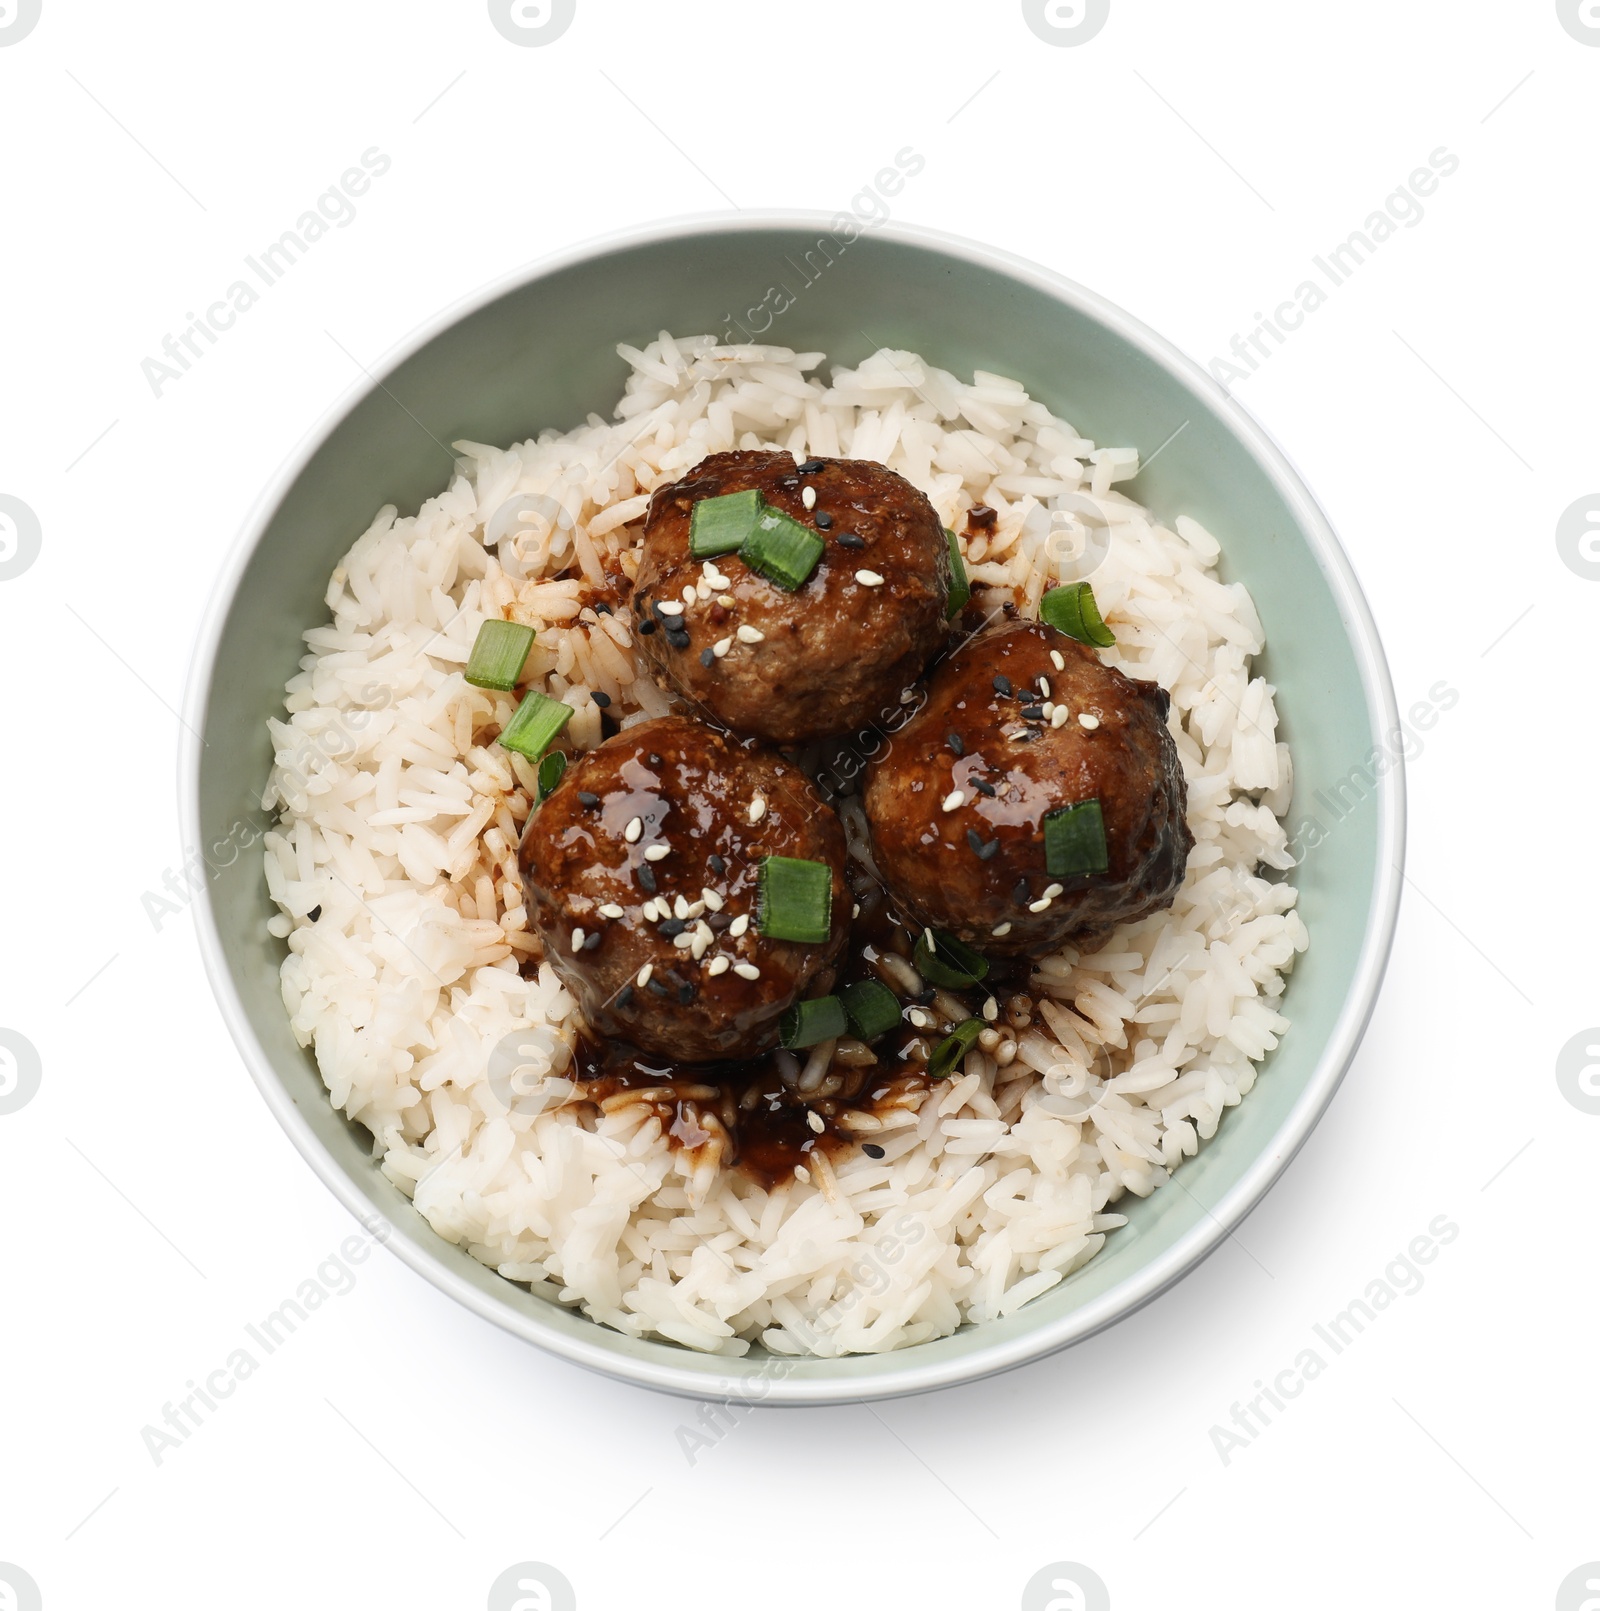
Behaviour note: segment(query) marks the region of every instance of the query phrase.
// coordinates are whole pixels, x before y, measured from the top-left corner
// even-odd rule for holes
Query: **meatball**
[[[638,641],[659,683],[675,690],[724,727],[776,743],[792,743],[865,728],[898,708],[902,690],[914,683],[944,639],[951,577],[949,546],[938,515],[922,492],[880,463],[814,458],[799,466],[788,452],[753,451],[712,455],[679,481],[656,490],[649,508],[633,603],[645,633]],[[750,490],[821,538],[823,554],[808,579],[792,593],[749,568],[735,551],[702,562],[689,554],[692,510],[702,500]]]
[[[1071,940],[1088,944],[1115,925],[1170,906],[1182,881],[1193,840],[1185,820],[1186,792],[1180,760],[1166,723],[1169,695],[1155,683],[1133,680],[1101,662],[1093,650],[1040,622],[1016,622],[970,641],[934,671],[926,702],[869,768],[864,803],[878,869],[903,913],[997,956],[1039,956]],[[1106,871],[1051,874],[1047,865],[1045,819],[1050,812],[1098,800],[1107,861]]]
[[[527,821],[518,855],[530,910],[550,964],[574,996],[591,1031],[674,1061],[701,1062],[757,1054],[777,1044],[779,1018],[797,999],[830,986],[833,964],[847,941],[852,905],[844,880],[845,844],[842,826],[797,768],[769,750],[728,738],[693,720],[670,717],[630,727],[579,758]],[[826,865],[831,895],[828,938],[821,944],[796,943],[762,936],[757,911],[761,862],[772,855]]]

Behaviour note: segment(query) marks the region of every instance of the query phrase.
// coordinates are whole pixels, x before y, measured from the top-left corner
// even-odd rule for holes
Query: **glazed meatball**
[[[657,490],[650,505],[632,606],[645,634],[638,640],[661,686],[677,691],[716,722],[737,732],[784,744],[865,728],[899,707],[901,690],[914,683],[944,639],[951,575],[948,543],[938,516],[925,496],[898,474],[875,462],[833,459],[796,460],[786,452],[755,451],[712,455],[679,482]],[[750,490],[821,538],[824,552],[809,578],[792,593],[748,567],[735,551],[704,561],[690,556],[691,511],[702,500]]]
[[[526,822],[518,857],[529,906],[548,961],[574,996],[591,1031],[674,1061],[703,1062],[756,1054],[777,1044],[779,1018],[796,1000],[827,987],[850,927],[851,901],[844,882],[845,840],[839,821],[793,764],[753,743],[741,744],[692,720],[672,717],[635,725],[582,756]],[[770,855],[824,864],[830,873],[830,927],[825,943],[809,944],[763,937],[757,910],[761,862]]]
[[[1169,695],[1155,683],[1133,680],[1101,662],[1093,650],[1040,622],[1016,622],[970,641],[934,671],[925,704],[869,768],[864,803],[877,865],[897,905],[916,922],[950,931],[976,948],[997,956],[1043,956],[1069,941],[1091,943],[1115,925],[1170,906],[1182,880],[1193,840],[1185,821],[1186,793],[1180,760],[1166,724]],[[1046,815],[1098,800],[1107,862],[1104,872],[1051,873],[1047,866]]]

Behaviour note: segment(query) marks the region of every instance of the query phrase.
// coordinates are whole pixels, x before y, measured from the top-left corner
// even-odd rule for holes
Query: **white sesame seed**
[[[733,608],[735,601],[731,594],[725,594],[715,601],[725,608]],[[725,582],[724,585],[732,585]]]
[[[743,936],[748,931],[750,920],[748,914],[741,914],[733,920],[728,931],[730,936],[736,939]]]
[[[676,949],[685,950],[690,949],[694,942],[694,935],[689,931],[684,931],[674,937],[673,944]]]
[[[1065,705],[1056,705],[1053,710],[1050,717],[1052,729],[1060,729],[1070,718],[1071,712]]]
[[[813,486],[807,485],[802,492],[802,503],[807,510],[814,509],[816,502],[816,492]]]
[[[682,589],[682,596],[685,604],[691,604],[695,602],[698,596],[695,586],[687,585]]]
[[[764,797],[758,794],[751,800],[748,810],[748,818],[751,824],[759,823],[767,813],[767,803]]]
[[[826,1130],[825,1122],[819,1113],[808,1109],[807,1116],[808,1127],[816,1134],[821,1134]]]
[[[871,588],[875,588],[883,585],[884,579],[881,574],[863,568],[855,573],[855,579],[860,585]]]
[[[636,988],[642,989],[647,986],[653,971],[653,964],[646,963],[639,971],[635,979]]]
[[[1085,712],[1078,716],[1079,725],[1084,729],[1090,731],[1097,729],[1100,725],[1099,718],[1090,713]]]
[[[670,853],[670,847],[665,844],[654,844],[646,849],[644,853],[646,860],[653,862],[660,861]]]
[[[598,908],[599,915],[612,920],[621,919],[625,915],[624,910],[621,906],[614,903],[605,903]]]
[[[758,629],[747,624],[740,624],[736,630],[738,640],[747,644],[754,644],[764,641],[765,635]]]
[[[933,1020],[929,1015],[920,1009],[913,1009],[908,1013],[909,1020],[915,1028],[923,1029],[931,1027]]]
[[[731,636],[718,640],[713,646],[713,653],[716,658],[723,658],[730,650],[734,641]]]
[[[674,900],[673,909],[673,916],[679,920],[687,920],[688,916],[689,904],[683,895],[679,894]]]
[[[913,702],[916,697],[916,689],[913,687],[906,687],[901,690],[898,701],[902,704],[908,704]]]
[[[1047,887],[1043,893],[1045,899],[1052,900],[1059,896],[1063,893],[1063,887],[1058,883],[1053,883]]]
[[[1037,684],[1040,691],[1044,698],[1048,699],[1051,693],[1051,688],[1048,679],[1041,675],[1037,678]]]
[[[852,908],[852,919],[858,918],[860,914],[860,903],[853,903]]]
[[[709,976],[716,977],[728,970],[730,963],[728,958],[724,956],[717,956],[708,964],[707,972]]]
[[[700,961],[712,942],[710,937],[703,938],[697,930],[691,937],[690,949],[693,960]]]
[[[1054,714],[1056,707],[1052,702],[1046,700],[1041,707],[1042,713],[1046,720],[1053,720]]]
[[[713,588],[725,591],[731,584],[730,579],[718,570],[714,568],[709,568],[706,579]]]
[[[934,931],[930,927],[925,929],[924,934],[930,953],[936,953],[937,949],[936,938]]]
[[[794,1174],[796,1179],[803,1183],[809,1182],[811,1177],[805,1165],[797,1163],[794,1168]]]
[[[724,903],[723,898],[713,890],[709,888],[703,888],[701,893],[704,904],[707,908],[714,912],[722,910]]]
[[[734,963],[733,971],[741,978],[752,981],[760,978],[760,971],[758,967],[747,962]]]
[[[643,827],[642,818],[636,817],[629,822],[624,831],[624,840],[629,843],[636,843],[642,834]]]
[[[653,921],[655,918],[655,900],[652,898],[646,900],[641,907],[641,916],[647,921]]]
[[[573,929],[571,939],[571,949],[575,952],[582,951],[585,939],[585,932],[581,927]]]
[[[1003,937],[1009,933],[1013,925],[1008,921],[993,928],[991,932],[993,937]]]
[[[1027,908],[1029,912],[1037,914],[1047,910],[1052,903],[1052,899],[1048,897],[1043,897],[1029,904]]]
[[[714,941],[715,936],[709,925],[702,920],[696,922],[695,931],[698,936],[703,937],[708,946]]]
[[[1065,671],[1065,662],[1063,657],[1059,651],[1051,650],[1050,652],[1052,661],[1057,671]]]
[[[655,607],[660,614],[666,616],[681,616],[683,612],[683,605],[674,601],[664,601],[658,603]]]
[[[947,813],[958,809],[965,801],[965,796],[962,790],[954,790],[942,801],[942,810]]]
[[[687,919],[698,919],[704,914],[706,907],[704,900],[698,900],[688,904]]]
[[[982,1008],[982,1017],[989,1022],[994,1022],[998,1016],[998,1003],[994,997],[990,996],[985,1001]]]
[[[712,595],[712,589],[708,582],[703,579],[692,588],[696,601],[703,602],[709,601]],[[692,590],[685,589],[686,593]]]

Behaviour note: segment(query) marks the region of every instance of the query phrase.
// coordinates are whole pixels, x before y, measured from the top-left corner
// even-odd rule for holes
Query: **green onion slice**
[[[759,489],[748,490],[700,500],[692,508],[689,545],[691,557],[705,559],[738,550],[748,538],[765,505]]]
[[[475,639],[464,675],[467,682],[477,687],[507,692],[515,688],[536,635],[533,627],[496,618],[482,622]]]
[[[952,580],[945,614],[947,619],[953,619],[966,605],[970,598],[971,588],[956,533],[945,527],[950,556]]]
[[[1089,582],[1078,582],[1046,591],[1040,602],[1038,618],[1078,641],[1101,648],[1114,646],[1116,639],[1103,620]]]
[[[563,730],[574,714],[574,708],[535,691],[527,694],[497,740],[501,746],[520,754],[534,764],[539,763],[551,743]]]
[[[740,557],[748,567],[786,591],[796,592],[811,576],[824,552],[824,543],[815,533],[780,510],[767,508],[762,511],[739,551]]]
[[[567,757],[563,751],[550,751],[539,763],[537,778],[537,803],[541,804],[554,790],[560,782],[567,768]]]
[[[989,964],[984,957],[947,932],[934,929],[931,944],[927,929],[919,937],[914,950],[914,966],[928,982],[944,988],[961,989],[976,983],[987,975]]]
[[[984,1026],[982,1019],[972,1018],[962,1023],[934,1049],[927,1066],[928,1075],[933,1078],[947,1077],[956,1070],[977,1040]]]
[[[1056,876],[1107,872],[1109,864],[1108,851],[1101,805],[1099,799],[1091,799],[1050,812],[1043,818],[1047,871]]]
[[[780,1019],[780,1045],[786,1049],[803,1049],[843,1035],[847,1027],[846,1010],[839,996],[831,996],[800,1002],[786,1011]]]
[[[898,1027],[902,1020],[901,1007],[898,999],[888,987],[877,981],[857,982],[845,988],[841,995],[845,1011],[860,1040],[869,1042]]]
[[[759,873],[759,931],[767,938],[819,945],[828,941],[831,931],[832,870],[824,863],[770,855],[762,860]]]

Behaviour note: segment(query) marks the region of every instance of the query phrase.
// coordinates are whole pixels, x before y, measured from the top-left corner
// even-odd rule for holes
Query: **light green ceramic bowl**
[[[329,1188],[358,1216],[387,1220],[398,1255],[469,1308],[551,1352],[621,1379],[691,1396],[828,1404],[918,1392],[995,1373],[1080,1340],[1150,1300],[1203,1259],[1258,1202],[1317,1122],[1349,1063],[1372,1010],[1395,924],[1403,849],[1403,779],[1397,764],[1351,809],[1323,801],[1399,724],[1374,623],[1332,530],[1281,451],[1199,368],[1129,316],[1052,272],[961,239],[893,226],[848,240],[821,215],[744,213],[656,225],[562,254],[491,287],[423,328],[306,439],[261,500],[228,562],[198,646],[187,708],[192,740],[182,783],[185,839],[215,866],[199,911],[203,951],[224,1017],[269,1106]],[[257,849],[241,854],[272,759],[266,725],[301,654],[301,632],[327,618],[322,596],[332,567],[385,501],[410,509],[442,486],[450,465],[437,444],[465,438],[503,444],[611,410],[627,374],[616,343],[645,344],[659,332],[726,332],[730,316],[761,338],[853,365],[880,345],[915,350],[958,375],[982,368],[1012,376],[1099,443],[1165,449],[1130,491],[1163,516],[1190,513],[1225,540],[1224,572],[1251,588],[1267,632],[1264,672],[1274,684],[1297,775],[1293,823],[1317,818],[1320,840],[1296,876],[1312,942],[1287,991],[1292,1027],[1249,1096],[1183,1171],[1184,1188],[1130,1204],[1130,1222],[1087,1267],[1017,1313],[902,1352],[836,1360],[722,1359],[625,1337],[531,1295],[437,1237],[372,1163],[367,1134],[332,1110],[312,1059],[291,1036],[277,986],[284,945],[267,934],[268,902]]]

